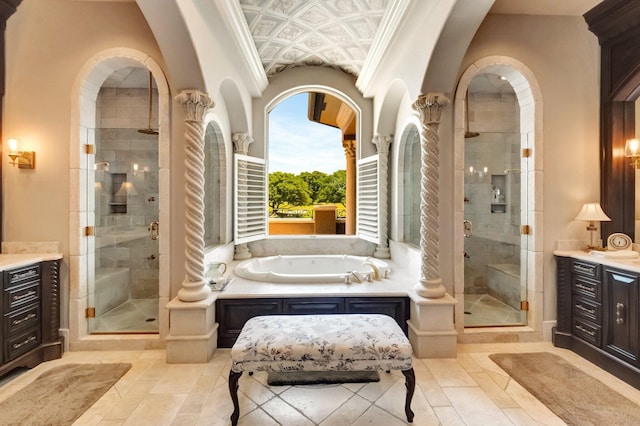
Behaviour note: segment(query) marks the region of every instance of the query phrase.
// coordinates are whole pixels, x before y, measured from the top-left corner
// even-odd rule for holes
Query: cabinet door
[[[241,329],[248,320],[256,316],[267,315],[276,315],[282,313],[282,299],[218,299],[216,302],[216,321],[219,325],[218,336],[218,347],[232,347],[240,333]]]
[[[628,362],[636,364],[638,357],[638,293],[639,279],[637,274],[607,269],[605,283],[605,298],[604,302],[605,314],[603,327],[605,332],[604,339],[605,350]]]

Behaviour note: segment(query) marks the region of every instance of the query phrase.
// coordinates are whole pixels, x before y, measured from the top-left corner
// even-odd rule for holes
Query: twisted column
[[[248,133],[233,133],[232,138],[236,155],[237,154],[244,155],[248,155],[249,146],[254,140]],[[243,260],[251,258],[252,256],[246,243],[245,243],[235,245],[234,259],[239,260]],[[246,167],[239,167],[238,178],[239,183],[246,183],[247,178],[246,173]],[[237,193],[236,196],[240,199],[246,197],[246,193],[241,193],[237,187],[236,189]],[[239,166],[244,166],[243,161],[238,161]],[[237,185],[241,187],[245,187],[245,185]]]
[[[204,251],[204,187],[205,182],[204,173],[204,126],[203,119],[206,112],[213,104],[211,98],[206,94],[193,90],[184,90],[175,98],[183,107],[185,115],[185,189],[186,218],[185,225],[185,265],[186,275],[178,294],[179,300],[187,302],[194,302],[206,299],[211,291],[205,278]]]
[[[380,241],[373,255],[377,258],[390,258],[390,254],[388,244],[388,176],[389,172],[388,167],[388,163],[389,147],[393,140],[393,135],[384,135],[386,136],[375,135],[372,142],[376,147],[379,158],[378,166],[380,178],[378,200],[379,198],[379,208],[378,212],[380,225],[379,230]]]
[[[442,111],[449,101],[443,94],[429,94],[419,96],[412,106],[420,114],[421,127],[420,131],[421,143],[421,203],[420,238],[421,260],[421,275],[419,284],[415,288],[416,292],[421,296],[429,298],[440,298],[447,294],[439,274],[439,145],[439,127]]]

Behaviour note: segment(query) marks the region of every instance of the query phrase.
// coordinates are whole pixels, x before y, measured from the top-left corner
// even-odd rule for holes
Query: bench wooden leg
[[[243,372],[235,372],[231,369],[229,376],[228,382],[231,398],[234,406],[234,410],[230,418],[233,426],[237,425],[240,413],[239,406],[237,391],[239,386],[238,382]]]
[[[405,406],[405,412],[407,417],[407,421],[410,423],[412,422],[414,417],[414,413],[411,409],[411,403],[413,396],[415,388],[415,376],[413,368],[407,370],[401,370],[406,379],[406,386],[407,390]]]

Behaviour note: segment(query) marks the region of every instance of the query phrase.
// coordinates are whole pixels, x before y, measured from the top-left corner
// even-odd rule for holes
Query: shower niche
[[[507,213],[506,185],[507,187],[507,176],[504,174],[495,174],[491,176],[491,201],[490,203],[491,213]]]
[[[127,180],[126,173],[114,173],[109,176],[111,176],[111,201],[109,202],[110,214],[127,214]]]

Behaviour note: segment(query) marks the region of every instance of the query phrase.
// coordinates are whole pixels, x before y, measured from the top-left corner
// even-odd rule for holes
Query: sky
[[[308,103],[308,93],[305,92],[289,97],[276,106],[269,114],[269,173],[276,171],[288,172],[296,174],[305,171],[311,172],[317,170],[329,174],[346,168],[346,161],[344,151],[341,142],[341,131],[336,128],[309,121],[307,117]]]

